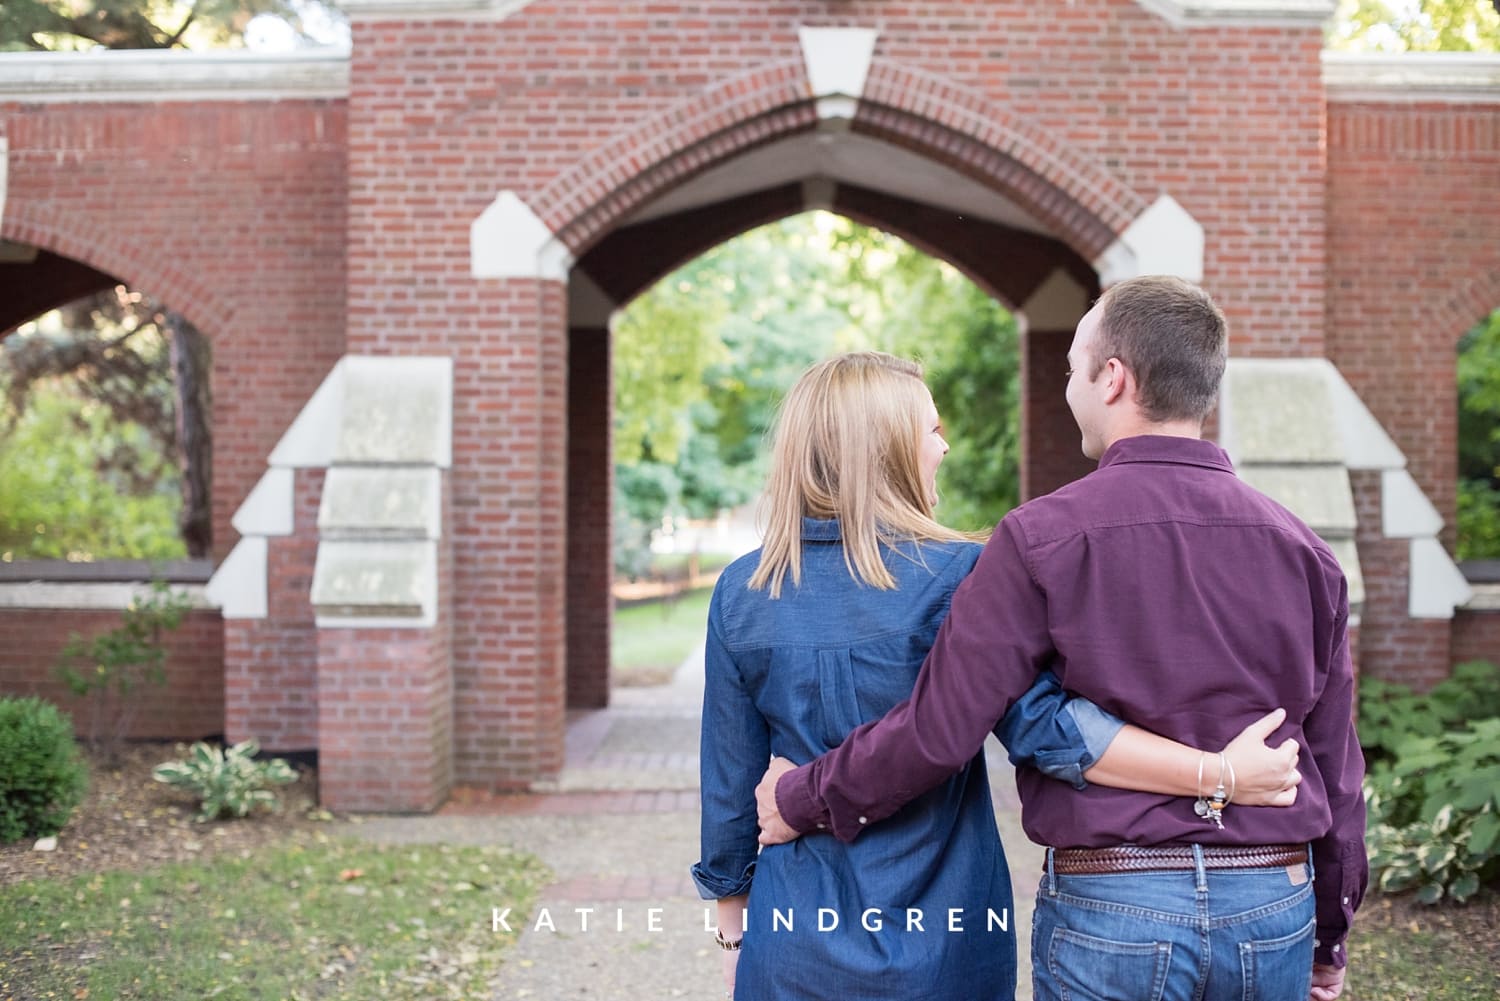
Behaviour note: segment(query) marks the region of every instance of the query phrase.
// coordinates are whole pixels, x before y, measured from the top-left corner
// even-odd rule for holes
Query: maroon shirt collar
[[[1163,435],[1139,435],[1116,440],[1099,459],[1098,468],[1102,469],[1113,464],[1130,462],[1167,463],[1200,466],[1234,474],[1234,469],[1228,454],[1216,444],[1205,440]]]

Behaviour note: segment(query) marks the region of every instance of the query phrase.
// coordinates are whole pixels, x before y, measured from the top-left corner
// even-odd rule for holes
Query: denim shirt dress
[[[898,588],[884,591],[855,581],[845,563],[837,521],[804,519],[801,586],[786,582],[779,600],[746,586],[760,559],[757,551],[728,566],[715,588],[709,612],[701,748],[702,858],[691,870],[704,900],[750,893],[735,996],[741,999],[1012,999],[1016,986],[1016,950],[1010,876],[997,831],[982,751],[961,771],[848,845],[813,831],[791,843],[759,849],[754,789],[773,754],[803,764],[838,744],[857,726],[880,717],[909,696],[955,590],[977,560],[982,546],[971,543],[902,544],[882,554]],[[1054,678],[1046,674],[996,729],[1015,760],[1076,784],[1122,724],[1083,700],[1068,700]]]

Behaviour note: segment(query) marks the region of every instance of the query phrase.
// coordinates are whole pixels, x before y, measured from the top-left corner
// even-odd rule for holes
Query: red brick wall
[[[127,736],[134,738],[199,738],[224,732],[223,645],[221,619],[216,611],[193,611],[186,616],[180,628],[169,635],[165,643],[168,653],[166,685],[148,685],[140,690],[138,714]],[[81,735],[87,735],[92,714],[90,702],[73,696],[51,673],[72,632],[89,638],[121,625],[121,612],[111,610],[4,609],[0,611],[0,678],[0,694],[20,696],[35,695],[55,703],[73,715],[75,730]]]
[[[1489,105],[1331,103],[1328,112],[1329,295],[1327,324],[1330,357],[1408,457],[1409,471],[1448,523],[1442,539],[1452,547],[1456,483],[1456,347],[1459,337],[1500,303],[1500,146],[1500,103]]]
[[[1364,471],[1350,473],[1358,522],[1356,540],[1366,592],[1359,637],[1359,670],[1363,674],[1408,685],[1423,692],[1450,674],[1452,621],[1444,619],[1412,619],[1407,617],[1409,594],[1409,539],[1386,539],[1382,532],[1380,472]]]
[[[1444,105],[1324,106],[1317,28],[1173,27],[1132,0],[1063,5],[1022,0],[799,0],[654,3],[649,7],[541,0],[500,21],[356,22],[349,101],[163,103],[119,129],[120,109],[101,104],[0,106],[0,126],[11,147],[4,235],[73,257],[154,292],[208,333],[215,346],[215,537],[220,555],[234,542],[228,519],[264,470],[265,455],[342,353],[445,354],[456,361],[452,516],[451,639],[427,637],[417,656],[421,742],[441,741],[439,658],[451,649],[453,780],[496,788],[517,787],[560,768],[571,637],[576,700],[598,699],[599,673],[576,648],[607,629],[608,609],[564,607],[600,593],[585,507],[608,492],[605,415],[569,395],[568,328],[559,280],[475,280],[470,272],[469,226],[501,190],[515,190],[577,256],[604,240],[636,207],[743,151],[816,126],[796,26],[842,25],[880,28],[865,101],[851,128],[943,162],[1005,194],[1052,229],[1074,256],[1089,261],[1162,192],[1172,194],[1206,229],[1205,284],[1229,314],[1235,355],[1331,355],[1407,453],[1417,480],[1451,520],[1453,500],[1452,344],[1468,325],[1500,302],[1500,169],[1494,113]],[[312,662],[352,693],[406,685],[398,660],[353,666],[414,639],[363,633],[314,638],[306,605],[309,539],[271,540],[272,619],[229,625],[231,725],[282,743],[317,739],[312,720],[350,719],[308,680]],[[1360,540],[1370,592],[1361,642],[1376,673],[1427,678],[1447,663],[1448,624],[1405,622],[1405,548],[1366,531]],[[1033,333],[1026,341],[1029,494],[1086,469],[1051,373],[1058,345]],[[966,235],[925,225],[919,238],[937,252],[964,257]],[[410,788],[447,788],[440,753],[432,750]],[[635,249],[662,273],[678,261],[643,239]],[[308,514],[312,480],[298,475],[299,511]],[[572,372],[579,389],[592,362],[579,354]]]
[[[1500,610],[1458,611],[1453,622],[1452,657],[1454,664],[1478,659],[1500,664]]]
[[[1021,495],[1023,501],[1048,493],[1089,473],[1098,464],[1082,454],[1080,433],[1066,402],[1064,388],[1068,368],[1067,353],[1072,341],[1073,331],[1032,331],[1022,335],[1022,392],[1021,419],[1023,430],[1021,456]]]
[[[610,332],[606,329],[574,329],[570,331],[569,383],[568,498],[566,597],[567,632],[566,699],[568,707],[587,708],[606,706],[609,700],[611,595],[613,569],[611,516],[613,469],[611,407],[612,401]]]
[[[318,747],[317,633],[310,596],[318,542],[316,520],[326,471],[321,469],[294,470],[293,509],[293,535],[267,539],[267,617],[263,619],[225,619],[225,694],[226,736],[234,742],[254,736],[266,750],[287,751]]]
[[[0,104],[0,131],[9,143],[8,193],[0,234],[78,260],[152,294],[186,315],[213,343],[214,496],[214,550],[222,557],[236,541],[229,520],[264,470],[265,456],[343,350],[347,136],[343,101],[252,102],[167,102],[148,107],[105,104]]]

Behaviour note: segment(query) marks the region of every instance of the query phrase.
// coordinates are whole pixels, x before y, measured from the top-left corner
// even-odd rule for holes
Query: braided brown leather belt
[[[1137,872],[1194,870],[1196,864],[1192,846],[1141,847],[1128,845],[1102,849],[1056,849],[1053,854],[1053,871],[1058,875],[1090,875]],[[1205,869],[1277,868],[1308,862],[1308,852],[1305,844],[1224,847],[1204,846],[1202,850]]]

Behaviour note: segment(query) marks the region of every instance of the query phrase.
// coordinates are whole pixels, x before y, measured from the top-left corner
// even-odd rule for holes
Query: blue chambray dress
[[[692,871],[704,899],[751,893],[735,994],[738,999],[1012,1000],[1016,981],[1016,950],[1010,877],[996,827],[982,752],[961,772],[848,844],[816,832],[784,845],[758,850],[755,788],[772,754],[803,764],[839,744],[853,728],[880,717],[909,695],[956,588],[977,561],[981,545],[966,543],[907,544],[884,553],[899,588],[886,591],[858,584],[846,569],[837,522],[804,519],[801,586],[784,585],[781,599],[746,586],[758,563],[758,551],[729,565],[716,586],[709,612],[701,750],[702,857]],[[1056,685],[1027,702],[1033,725],[1002,734],[1030,747],[1011,747],[1013,758],[1050,757],[1054,774],[1076,775],[1094,759],[1076,726],[1036,724],[1059,714],[1064,697]]]

